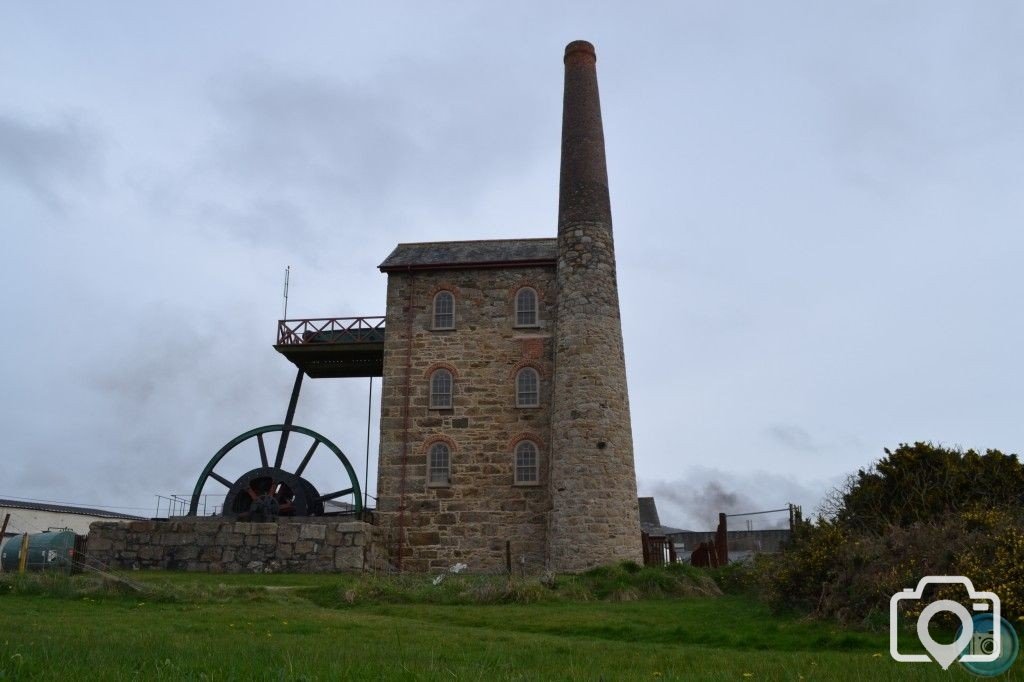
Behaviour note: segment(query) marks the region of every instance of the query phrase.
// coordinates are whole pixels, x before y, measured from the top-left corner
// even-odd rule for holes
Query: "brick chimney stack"
[[[596,55],[593,45],[585,41],[574,41],[566,47],[564,60],[565,66],[559,207],[559,236],[569,226],[582,222],[596,222],[605,224],[610,232],[611,216],[602,122],[596,72]]]
[[[576,571],[625,560],[642,561],[642,556],[630,416],[618,298],[612,225],[594,46],[585,41],[574,41],[566,46],[558,231],[557,306],[550,476],[552,507],[549,517],[548,540],[549,569],[557,571]]]

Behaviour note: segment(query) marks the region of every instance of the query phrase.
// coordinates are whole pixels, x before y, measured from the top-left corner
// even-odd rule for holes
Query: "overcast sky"
[[[579,37],[597,45],[640,494],[655,494],[665,523],[710,529],[716,512],[774,508],[793,501],[812,511],[827,488],[902,442],[921,440],[1015,452],[1024,449],[1021,270],[1024,253],[1024,6],[1017,2],[921,2],[450,3],[69,2],[0,4],[0,215],[3,292],[0,495],[154,510],[154,494],[189,493],[205,463],[224,442],[253,426],[282,421],[295,370],[272,349],[284,269],[292,265],[290,318],[383,314],[386,278],[375,268],[399,241],[555,236],[563,47]],[[367,380],[306,380],[295,421],[331,437],[361,470],[366,446]]]

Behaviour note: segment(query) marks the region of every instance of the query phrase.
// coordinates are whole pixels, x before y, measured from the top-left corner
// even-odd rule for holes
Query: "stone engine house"
[[[556,238],[401,244],[379,266],[388,275],[377,515],[394,538],[391,560],[407,570],[432,570],[465,561],[474,571],[504,567],[507,542],[514,562],[531,570],[570,571],[627,559],[641,560],[633,449],[619,309],[612,228],[594,47],[578,40],[566,47],[558,232]]]
[[[341,327],[339,331],[285,329],[282,338],[303,340],[297,345],[276,346],[309,376],[383,376],[375,533],[387,542],[387,560],[399,570],[432,571],[464,561],[473,571],[503,570],[510,554],[517,569],[571,571],[624,560],[641,560],[640,528],[603,134],[593,45],[579,40],[566,47],[558,228],[553,238],[399,244],[379,267],[389,277],[384,324]]]

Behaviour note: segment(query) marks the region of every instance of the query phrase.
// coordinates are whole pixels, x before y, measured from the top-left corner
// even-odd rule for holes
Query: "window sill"
[[[538,403],[539,404],[525,405],[516,404],[516,409],[522,409],[526,410],[533,409],[537,409],[542,406]]]
[[[453,409],[453,405],[443,406],[436,406],[432,405],[428,407],[429,410],[441,412],[452,412],[454,408]]]
[[[513,329],[539,329],[542,325],[539,323],[532,324],[513,324]]]
[[[457,327],[431,327],[427,330],[438,332],[451,331],[455,331]]]
[[[427,488],[447,488],[451,487],[451,483],[449,482],[444,483],[434,482],[427,482]]]
[[[517,481],[513,483],[513,487],[540,487],[540,481],[533,481],[525,482]]]

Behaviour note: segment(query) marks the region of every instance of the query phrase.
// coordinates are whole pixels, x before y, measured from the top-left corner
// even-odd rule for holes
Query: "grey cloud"
[[[810,453],[818,453],[824,450],[823,446],[815,441],[805,429],[797,425],[791,424],[773,424],[766,429],[768,436],[775,442],[795,451]]]
[[[70,189],[81,186],[95,186],[99,179],[101,142],[97,132],[75,117],[65,116],[51,124],[31,123],[9,113],[0,115],[0,176],[19,186],[51,209],[59,210],[64,207]]]
[[[214,141],[215,162],[228,179],[264,183],[279,191],[297,187],[305,191],[316,187],[319,191],[359,194],[386,182],[389,172],[408,165],[416,146],[408,131],[400,101],[357,88],[313,79],[271,75],[245,76],[236,81],[222,84],[214,93],[214,103],[224,123],[220,136]]]
[[[93,465],[97,472],[117,484],[113,486],[124,500],[138,495],[140,489],[178,492],[191,487],[200,470],[219,445],[229,437],[269,418],[270,406],[285,399],[277,396],[274,379],[267,376],[267,355],[238,352],[248,339],[266,337],[264,328],[237,310],[227,323],[222,319],[162,309],[137,322],[137,332],[118,341],[123,352],[116,363],[87,375],[86,384],[96,402],[103,406],[102,428],[90,436],[93,440],[91,451],[102,454]]]
[[[289,244],[308,243],[317,237],[315,226],[301,207],[292,201],[272,199],[254,199],[251,203],[236,207],[212,200],[203,200],[195,211],[196,220],[201,224],[209,226],[215,225],[253,245],[278,247]]]
[[[222,123],[212,142],[208,162],[211,169],[237,188],[254,193],[271,190],[278,196],[318,197],[363,214],[389,215],[399,203],[408,210],[421,201],[427,201],[432,211],[461,210],[489,183],[498,183],[508,170],[519,171],[550,150],[542,136],[542,114],[533,101],[538,93],[525,94],[513,88],[503,90],[481,75],[479,84],[436,82],[444,67],[410,63],[391,68],[367,84],[296,76],[272,71],[218,79],[211,98]],[[475,69],[462,70],[463,80],[472,81]],[[476,112],[463,110],[471,96]],[[517,116],[507,117],[507,111],[515,109]]]

